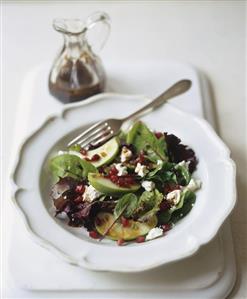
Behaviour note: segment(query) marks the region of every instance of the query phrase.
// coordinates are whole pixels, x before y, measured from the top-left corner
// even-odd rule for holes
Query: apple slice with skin
[[[104,178],[101,174],[97,173],[89,173],[88,175],[88,179],[90,183],[95,189],[104,194],[111,195],[122,195],[126,193],[134,192],[136,191],[141,187],[140,184],[134,184],[127,188],[128,187],[122,187],[115,184],[109,179],[108,178]]]
[[[75,155],[82,159],[86,159],[87,160],[97,168],[109,163],[114,160],[114,159],[118,153],[119,152],[120,144],[118,137],[114,137],[99,147],[92,150],[87,151],[85,155],[77,151],[73,150],[68,151],[68,154]],[[96,155],[100,156],[98,157],[100,158],[95,161],[89,161]]]
[[[128,222],[129,223],[127,227],[122,225],[120,221],[116,222],[106,235],[106,239],[107,238],[114,240],[119,240],[121,239],[127,241],[133,240],[140,236],[143,236],[147,234],[152,228],[156,227],[157,223],[157,217],[153,216],[145,222],[140,222],[129,219]],[[115,219],[113,214],[104,212],[100,212],[96,217],[95,224],[96,229],[100,235],[103,235],[115,220]]]

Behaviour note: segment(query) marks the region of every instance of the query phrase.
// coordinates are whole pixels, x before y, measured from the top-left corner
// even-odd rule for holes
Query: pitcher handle
[[[96,52],[101,50],[104,46],[109,36],[111,27],[110,21],[110,17],[106,13],[102,12],[96,12],[91,15],[86,19],[87,37],[88,39],[89,37],[89,44],[93,49],[94,51],[96,48]],[[96,38],[94,39],[98,42],[90,42],[90,35],[92,38],[92,32],[95,31],[94,34],[96,33],[96,37],[98,35],[97,40]],[[98,40],[102,40],[99,43]],[[104,30],[103,34],[102,30]]]

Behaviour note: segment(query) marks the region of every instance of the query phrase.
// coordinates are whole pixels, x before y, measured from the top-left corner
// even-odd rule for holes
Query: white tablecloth
[[[3,5],[3,29],[2,64],[3,86],[2,93],[3,113],[1,118],[3,122],[3,149],[2,164],[5,174],[10,160],[10,156],[16,108],[22,78],[30,68],[44,60],[52,61],[63,40],[52,29],[51,25],[53,17],[77,17],[82,18],[96,10],[103,10],[110,14],[112,21],[112,32],[107,44],[101,55],[102,59],[110,58],[115,61],[124,60],[130,61],[156,59],[173,59],[190,62],[207,74],[211,81],[213,90],[219,134],[232,150],[232,154],[238,168],[238,204],[232,216],[232,226],[238,266],[238,279],[231,298],[246,298],[247,292],[246,282],[247,278],[247,251],[246,226],[247,202],[243,194],[247,194],[246,175],[246,124],[245,93],[244,87],[245,81],[245,11],[245,1],[221,1],[199,1],[127,2],[122,3],[101,1],[97,2],[64,2],[57,4],[51,1],[34,4],[30,2],[25,4],[11,3]],[[3,238],[7,240],[9,234],[8,225],[10,216],[9,208],[3,189],[3,207],[4,215]],[[3,186],[7,185],[7,176],[3,174]],[[7,255],[8,248],[4,245],[3,257]],[[8,286],[5,284],[5,294],[9,294]],[[6,269],[5,257],[3,267]]]

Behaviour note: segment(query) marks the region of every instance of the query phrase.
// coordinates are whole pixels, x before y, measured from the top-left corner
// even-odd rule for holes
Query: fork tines
[[[105,121],[101,122],[99,122],[89,128],[68,143],[68,146],[71,146],[75,144],[79,144],[82,147],[86,147],[90,144],[95,146],[96,144],[101,143],[102,143],[107,140],[111,137],[113,136],[113,131],[110,125]]]

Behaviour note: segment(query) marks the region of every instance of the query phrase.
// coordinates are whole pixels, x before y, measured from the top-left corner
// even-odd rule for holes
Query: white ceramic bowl
[[[80,131],[95,122],[110,117],[121,117],[127,115],[138,107],[142,106],[146,98],[139,96],[130,96],[115,94],[104,94],[95,96],[83,103],[69,105],[65,106],[60,115],[49,117],[45,123],[39,129],[26,139],[21,147],[12,178],[13,182],[13,201],[23,217],[27,228],[34,240],[69,263],[98,271],[137,272],[149,269],[190,256],[196,252],[200,246],[210,241],[216,234],[222,224],[232,210],[236,201],[235,178],[235,166],[229,155],[229,151],[206,121],[193,116],[181,111],[170,104],[166,104],[158,110],[142,118],[150,127],[159,131],[165,131],[176,134],[183,142],[194,149],[199,160],[199,164],[195,176],[201,179],[203,183],[201,190],[197,192],[197,200],[191,212],[183,219],[165,236],[148,242],[119,247],[116,243],[109,240],[101,242],[91,239],[83,228],[71,228],[61,220],[53,217],[52,201],[49,197],[50,188],[49,173],[47,165],[49,157],[54,154],[57,150],[65,148],[68,141]]]

